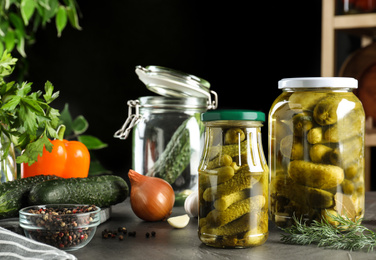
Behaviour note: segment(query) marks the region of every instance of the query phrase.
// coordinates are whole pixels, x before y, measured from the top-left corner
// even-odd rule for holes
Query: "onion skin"
[[[173,206],[175,201],[175,194],[173,189],[169,183],[162,179],[155,177],[151,177],[142,175],[131,169],[130,169],[128,174],[130,181],[131,185],[130,200],[132,209],[136,216],[143,220],[148,221],[164,221],[171,215]]]

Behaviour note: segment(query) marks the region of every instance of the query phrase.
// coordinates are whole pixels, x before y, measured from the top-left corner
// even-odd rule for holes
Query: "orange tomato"
[[[79,177],[84,178],[88,176],[90,161],[90,154],[86,146],[83,143],[76,141],[58,140],[54,140],[50,142],[53,144],[53,148],[51,152],[49,152],[44,148],[42,156],[38,156],[38,160],[30,166],[27,164],[21,164],[21,177],[24,178],[39,175],[54,175],[65,178]]]

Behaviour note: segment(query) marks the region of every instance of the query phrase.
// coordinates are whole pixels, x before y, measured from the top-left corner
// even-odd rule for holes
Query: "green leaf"
[[[104,148],[108,146],[107,144],[103,142],[99,139],[93,136],[89,135],[81,135],[79,136],[78,137],[78,141],[82,142],[89,150],[96,150]]]
[[[16,95],[11,95],[7,98],[9,98],[9,101],[3,104],[1,108],[2,109],[6,111],[10,111],[14,110],[19,103],[20,103],[21,97],[20,97]]]
[[[22,100],[21,101],[24,106],[27,106],[27,109],[31,112],[35,114],[44,115],[44,111],[40,105],[35,100],[25,97],[20,99]]]
[[[11,57],[10,53],[8,51],[4,51],[3,55],[1,56],[0,65],[0,78],[4,78],[6,76],[10,75],[13,71],[15,65],[17,61],[17,59]],[[0,81],[1,83],[1,79]]]
[[[71,26],[74,26],[72,27],[78,30],[80,30],[82,29],[80,25],[79,26],[79,21],[77,12],[76,5],[74,0],[68,0],[67,2],[66,0],[68,7],[67,5],[67,9],[66,7],[68,18],[70,22]]]
[[[25,36],[24,38],[25,32],[19,29],[16,29],[15,31],[17,42],[17,51],[24,57],[26,57],[27,56],[25,50]]]
[[[103,165],[97,160],[93,160],[90,162],[89,175],[90,176],[105,174],[110,174],[113,173],[109,170],[103,167]]]
[[[60,124],[66,125],[65,126],[66,128],[64,134],[65,137],[70,135],[71,134],[73,130],[72,127],[73,121],[71,115],[69,111],[69,105],[70,104],[66,103],[63,110],[62,111],[60,115]]]
[[[32,83],[29,83],[23,82],[19,88],[17,89],[16,94],[21,97],[23,97],[27,96],[27,94],[31,92],[32,88],[31,87]]]
[[[21,11],[21,15],[23,19],[25,25],[28,25],[29,21],[33,14],[35,9],[35,1],[33,0],[21,0],[20,11]]]
[[[9,18],[11,23],[14,27],[16,29],[23,33],[25,36],[25,30],[23,22],[21,18],[15,13],[11,12],[9,15]]]
[[[53,92],[54,88],[51,82],[49,81],[48,80],[45,84],[44,89],[45,87],[45,94],[43,96],[47,104],[51,103],[53,101],[59,96],[59,92],[58,91],[54,93]]]
[[[82,134],[83,133],[88,129],[89,125],[86,119],[81,115],[79,115],[79,116],[75,118],[72,124],[72,128],[75,134],[78,135]]]
[[[58,33],[58,37],[60,37],[62,32],[66,26],[67,22],[67,12],[65,7],[63,6],[59,6],[58,13],[57,11],[55,22],[56,20],[56,26]]]
[[[50,121],[50,126],[53,128],[57,128],[59,124],[60,120],[60,114],[58,109],[55,109],[51,107],[47,109],[47,111],[46,116],[49,117]]]
[[[5,49],[4,46],[4,45],[1,41],[0,44],[0,53],[3,53]]]
[[[16,162],[19,163],[27,163],[30,165],[37,161],[38,157],[38,156],[42,156],[43,152],[43,148],[45,147],[47,151],[51,152],[53,146],[52,144],[46,136],[44,136],[27,145],[25,150],[23,154],[17,157]]]
[[[37,129],[36,121],[36,117],[35,113],[34,113],[28,109],[28,107],[22,102],[20,102],[20,108],[18,114],[19,119],[22,126],[27,132],[35,133]]]
[[[4,38],[5,47],[8,52],[11,52],[13,49],[15,45],[15,32],[12,30],[8,30]]]

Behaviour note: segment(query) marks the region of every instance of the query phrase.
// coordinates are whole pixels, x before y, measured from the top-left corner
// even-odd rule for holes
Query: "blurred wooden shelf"
[[[340,15],[334,16],[333,21],[333,28],[337,30],[358,29],[363,29],[367,28],[370,29],[376,29],[376,13],[370,13],[368,14],[354,14]]]
[[[358,14],[335,15],[336,11],[336,0],[322,0],[322,35],[321,58],[321,76],[326,77],[331,77],[336,76],[335,70],[336,34],[337,31],[343,31],[361,37],[361,47],[364,47],[372,43],[372,39],[376,36],[376,13]],[[372,118],[367,118],[365,138],[365,188],[368,192],[371,188],[371,147],[376,147],[376,128],[373,128]]]
[[[336,34],[337,31],[344,31],[352,34],[357,35],[361,38],[361,46],[364,47],[373,42],[372,39],[376,34],[376,13],[358,14],[335,15],[336,5],[336,0],[322,0],[322,37],[321,70],[321,76],[335,76],[335,64]]]

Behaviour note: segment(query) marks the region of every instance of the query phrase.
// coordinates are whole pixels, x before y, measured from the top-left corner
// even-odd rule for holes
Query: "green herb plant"
[[[38,155],[41,155],[45,146],[48,151],[52,150],[52,145],[48,138],[58,138],[57,132],[57,128],[59,124],[59,111],[49,106],[50,103],[58,97],[59,93],[54,91],[53,85],[48,80],[45,84],[44,91],[31,92],[31,87],[32,83],[25,82],[21,83],[11,82],[6,82],[4,78],[12,73],[17,60],[10,55],[6,50],[0,60],[0,129],[1,135],[5,136],[11,141],[6,143],[6,147],[2,147],[4,151],[1,159],[5,159],[8,155],[9,148],[13,144],[16,149],[20,149],[23,153],[15,159],[17,163],[26,163],[31,164],[37,160]]]
[[[0,0],[0,54],[6,49],[10,54],[15,48],[22,57],[26,57],[25,46],[29,45],[35,42],[35,33],[41,26],[45,27],[47,23],[54,21],[57,31],[58,38],[60,37],[68,22],[68,20],[73,28],[80,30],[81,28],[79,24],[78,13],[77,11],[78,7],[76,0]]]
[[[69,104],[65,104],[65,108],[61,111],[60,120],[60,124],[65,126],[64,139],[71,140],[77,140],[83,143],[89,149],[91,159],[89,171],[89,176],[97,175],[102,174],[108,174],[112,172],[108,170],[103,167],[103,166],[95,156],[93,151],[96,150],[106,148],[108,145],[100,140],[100,139],[91,135],[84,134],[87,130],[89,126],[88,122],[84,116],[80,115],[73,119],[71,114],[69,110]]]
[[[293,216],[293,225],[287,228],[279,228],[285,232],[281,234],[281,241],[287,244],[307,245],[316,244],[320,247],[332,249],[357,250],[366,249],[368,252],[373,250],[376,245],[376,233],[361,224],[362,218],[354,221],[344,216],[334,215],[327,212],[327,213],[332,220],[338,222],[337,226],[330,224],[328,220],[324,219],[320,221],[314,221],[309,225],[301,219],[299,219]]]

